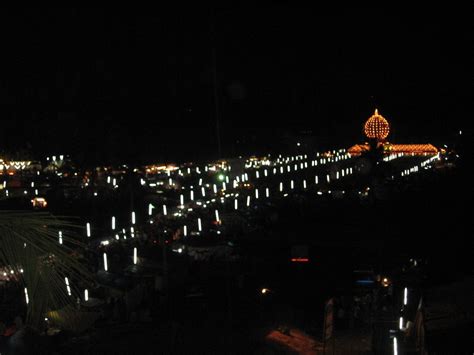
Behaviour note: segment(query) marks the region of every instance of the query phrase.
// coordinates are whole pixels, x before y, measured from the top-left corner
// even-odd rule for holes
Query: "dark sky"
[[[254,150],[264,151],[280,145],[286,135],[304,130],[313,132],[319,141],[335,146],[343,146],[363,140],[361,126],[376,106],[392,125],[392,141],[405,142],[437,141],[465,126],[467,118],[472,116],[473,48],[472,12],[461,9],[431,8],[417,13],[410,9],[384,9],[360,8],[340,9],[324,12],[310,8],[275,5],[266,7],[167,10],[51,9],[3,10],[0,15],[1,37],[0,110],[2,125],[0,132],[0,151],[28,149],[38,156],[49,153],[68,153],[86,162],[113,161],[154,161],[216,157],[216,144],[212,49],[215,44],[220,119],[224,155],[229,156]]]

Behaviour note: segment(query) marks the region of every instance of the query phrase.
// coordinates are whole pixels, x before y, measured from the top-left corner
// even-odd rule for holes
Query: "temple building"
[[[387,120],[383,116],[379,114],[376,108],[374,113],[366,122],[364,126],[364,131],[365,135],[368,139],[376,141],[378,147],[383,146],[384,153],[389,154],[397,154],[402,153],[408,155],[433,155],[438,153],[438,149],[431,144],[392,144],[386,140],[390,131],[390,126]],[[348,149],[348,153],[357,156],[370,150],[369,142],[364,144],[356,144]]]

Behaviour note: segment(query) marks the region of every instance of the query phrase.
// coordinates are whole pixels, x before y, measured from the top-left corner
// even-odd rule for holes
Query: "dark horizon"
[[[324,13],[309,9],[274,4],[266,8],[224,8],[155,13],[87,9],[64,9],[3,11],[1,20],[4,47],[0,80],[0,103],[3,125],[0,136],[0,151],[11,152],[26,149],[40,157],[49,154],[67,154],[89,163],[116,161],[171,161],[216,158],[217,154],[212,68],[212,47],[216,49],[220,126],[223,158],[248,153],[273,152],[284,149],[303,131],[315,137],[320,146],[345,147],[363,141],[361,126],[377,107],[392,125],[390,141],[403,143],[437,143],[449,138],[461,129],[467,134],[467,119],[472,113],[472,56],[470,52],[472,33],[467,12],[413,12],[397,13],[387,9],[346,9]],[[213,41],[212,24],[217,32]]]

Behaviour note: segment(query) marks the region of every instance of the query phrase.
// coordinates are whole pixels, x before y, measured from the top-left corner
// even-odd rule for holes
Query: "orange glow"
[[[374,113],[366,122],[364,126],[364,132],[367,137],[371,139],[376,139],[380,141],[384,140],[389,134],[390,128],[388,121],[382,116],[378,114],[377,108]]]
[[[291,261],[294,262],[309,262],[309,259],[307,258],[292,258]]]
[[[35,198],[31,200],[33,207],[37,207],[44,208],[47,206],[47,202],[44,198],[40,197],[35,197]]]
[[[438,148],[437,148],[431,144],[398,144],[384,143],[384,152],[387,154],[394,154],[401,153],[418,155],[433,154],[433,155],[438,153]],[[355,156],[361,155],[361,154],[370,150],[369,144],[358,144],[353,146],[348,149],[348,153]]]

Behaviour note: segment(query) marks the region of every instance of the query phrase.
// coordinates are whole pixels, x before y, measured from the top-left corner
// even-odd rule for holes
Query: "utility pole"
[[[214,97],[215,107],[216,129],[217,144],[218,154],[218,159],[220,159],[222,155],[221,154],[221,143],[220,130],[220,126],[219,103],[218,92],[217,69],[216,50],[216,46],[217,38],[215,28],[215,23],[216,17],[215,10],[213,10],[212,13],[211,25],[212,39],[212,67],[213,75]]]

